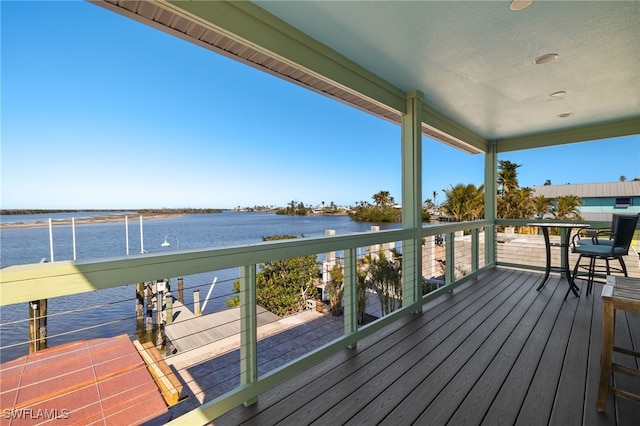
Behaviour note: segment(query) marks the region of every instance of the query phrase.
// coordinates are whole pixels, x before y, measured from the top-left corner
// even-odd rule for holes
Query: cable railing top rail
[[[155,254],[143,254],[88,261],[62,261],[58,262],[11,266],[0,270],[0,306],[93,291],[141,282],[160,276],[176,276],[193,274],[308,255],[409,239],[414,237],[414,231],[410,229],[402,229],[324,237],[320,237],[273,241],[242,246],[217,249],[204,249]]]

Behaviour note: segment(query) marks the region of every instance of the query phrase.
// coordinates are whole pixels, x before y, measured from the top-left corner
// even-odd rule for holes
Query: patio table
[[[569,266],[569,247],[571,239],[571,234],[573,229],[586,229],[591,225],[572,222],[530,222],[526,226],[535,226],[541,229],[544,237],[546,253],[546,263],[545,274],[540,284],[536,290],[539,291],[544,287],[551,271],[563,272],[570,286],[571,291],[577,296],[579,296],[578,288],[573,282],[571,278],[571,272]],[[551,266],[551,247],[560,247],[562,250],[560,266]],[[561,243],[551,243],[549,236],[549,228],[557,228],[561,229]]]

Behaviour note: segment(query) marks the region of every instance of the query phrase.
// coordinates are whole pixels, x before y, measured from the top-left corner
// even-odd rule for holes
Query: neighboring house
[[[622,182],[579,184],[552,185],[536,186],[532,188],[535,192],[534,196],[542,195],[546,198],[553,199],[563,196],[574,195],[581,198],[580,215],[587,221],[611,221],[613,214],[635,214],[640,213],[640,180]]]
[[[582,204],[579,208],[580,214],[586,221],[602,221],[611,222],[613,214],[640,214],[640,180],[604,183],[533,186],[534,196],[542,195],[546,198],[553,199],[568,195],[574,195],[581,198]],[[637,251],[640,247],[637,233],[632,245]]]

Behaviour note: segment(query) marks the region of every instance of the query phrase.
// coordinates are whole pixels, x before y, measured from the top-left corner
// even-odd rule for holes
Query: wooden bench
[[[602,351],[601,355],[600,376],[597,403],[598,412],[604,412],[608,392],[640,403],[640,395],[639,395],[609,385],[612,371],[630,375],[640,377],[640,370],[627,367],[613,363],[613,351],[640,358],[640,352],[614,346],[615,311],[619,310],[640,313],[640,279],[611,276],[607,276],[607,282],[602,291],[603,311]]]
[[[183,387],[180,381],[165,361],[160,353],[152,342],[141,343],[135,339],[134,345],[147,366],[148,370],[154,379],[167,405],[170,406],[175,405],[180,399],[180,395],[182,391]]]

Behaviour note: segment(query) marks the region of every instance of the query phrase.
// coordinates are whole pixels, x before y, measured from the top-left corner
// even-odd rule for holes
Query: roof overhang
[[[94,3],[191,42],[398,124],[406,110],[406,94],[415,90],[424,93],[423,116],[423,134],[470,153],[486,152],[490,143],[500,152],[640,134],[640,32],[636,30],[640,19],[640,1],[610,2],[536,2],[526,10],[515,13],[508,8],[508,2],[316,2],[265,2],[89,0]],[[533,65],[529,55],[558,51],[563,58],[560,64]],[[557,89],[569,89],[563,99],[550,98],[548,94]],[[557,111],[571,110],[573,115],[561,119]]]

